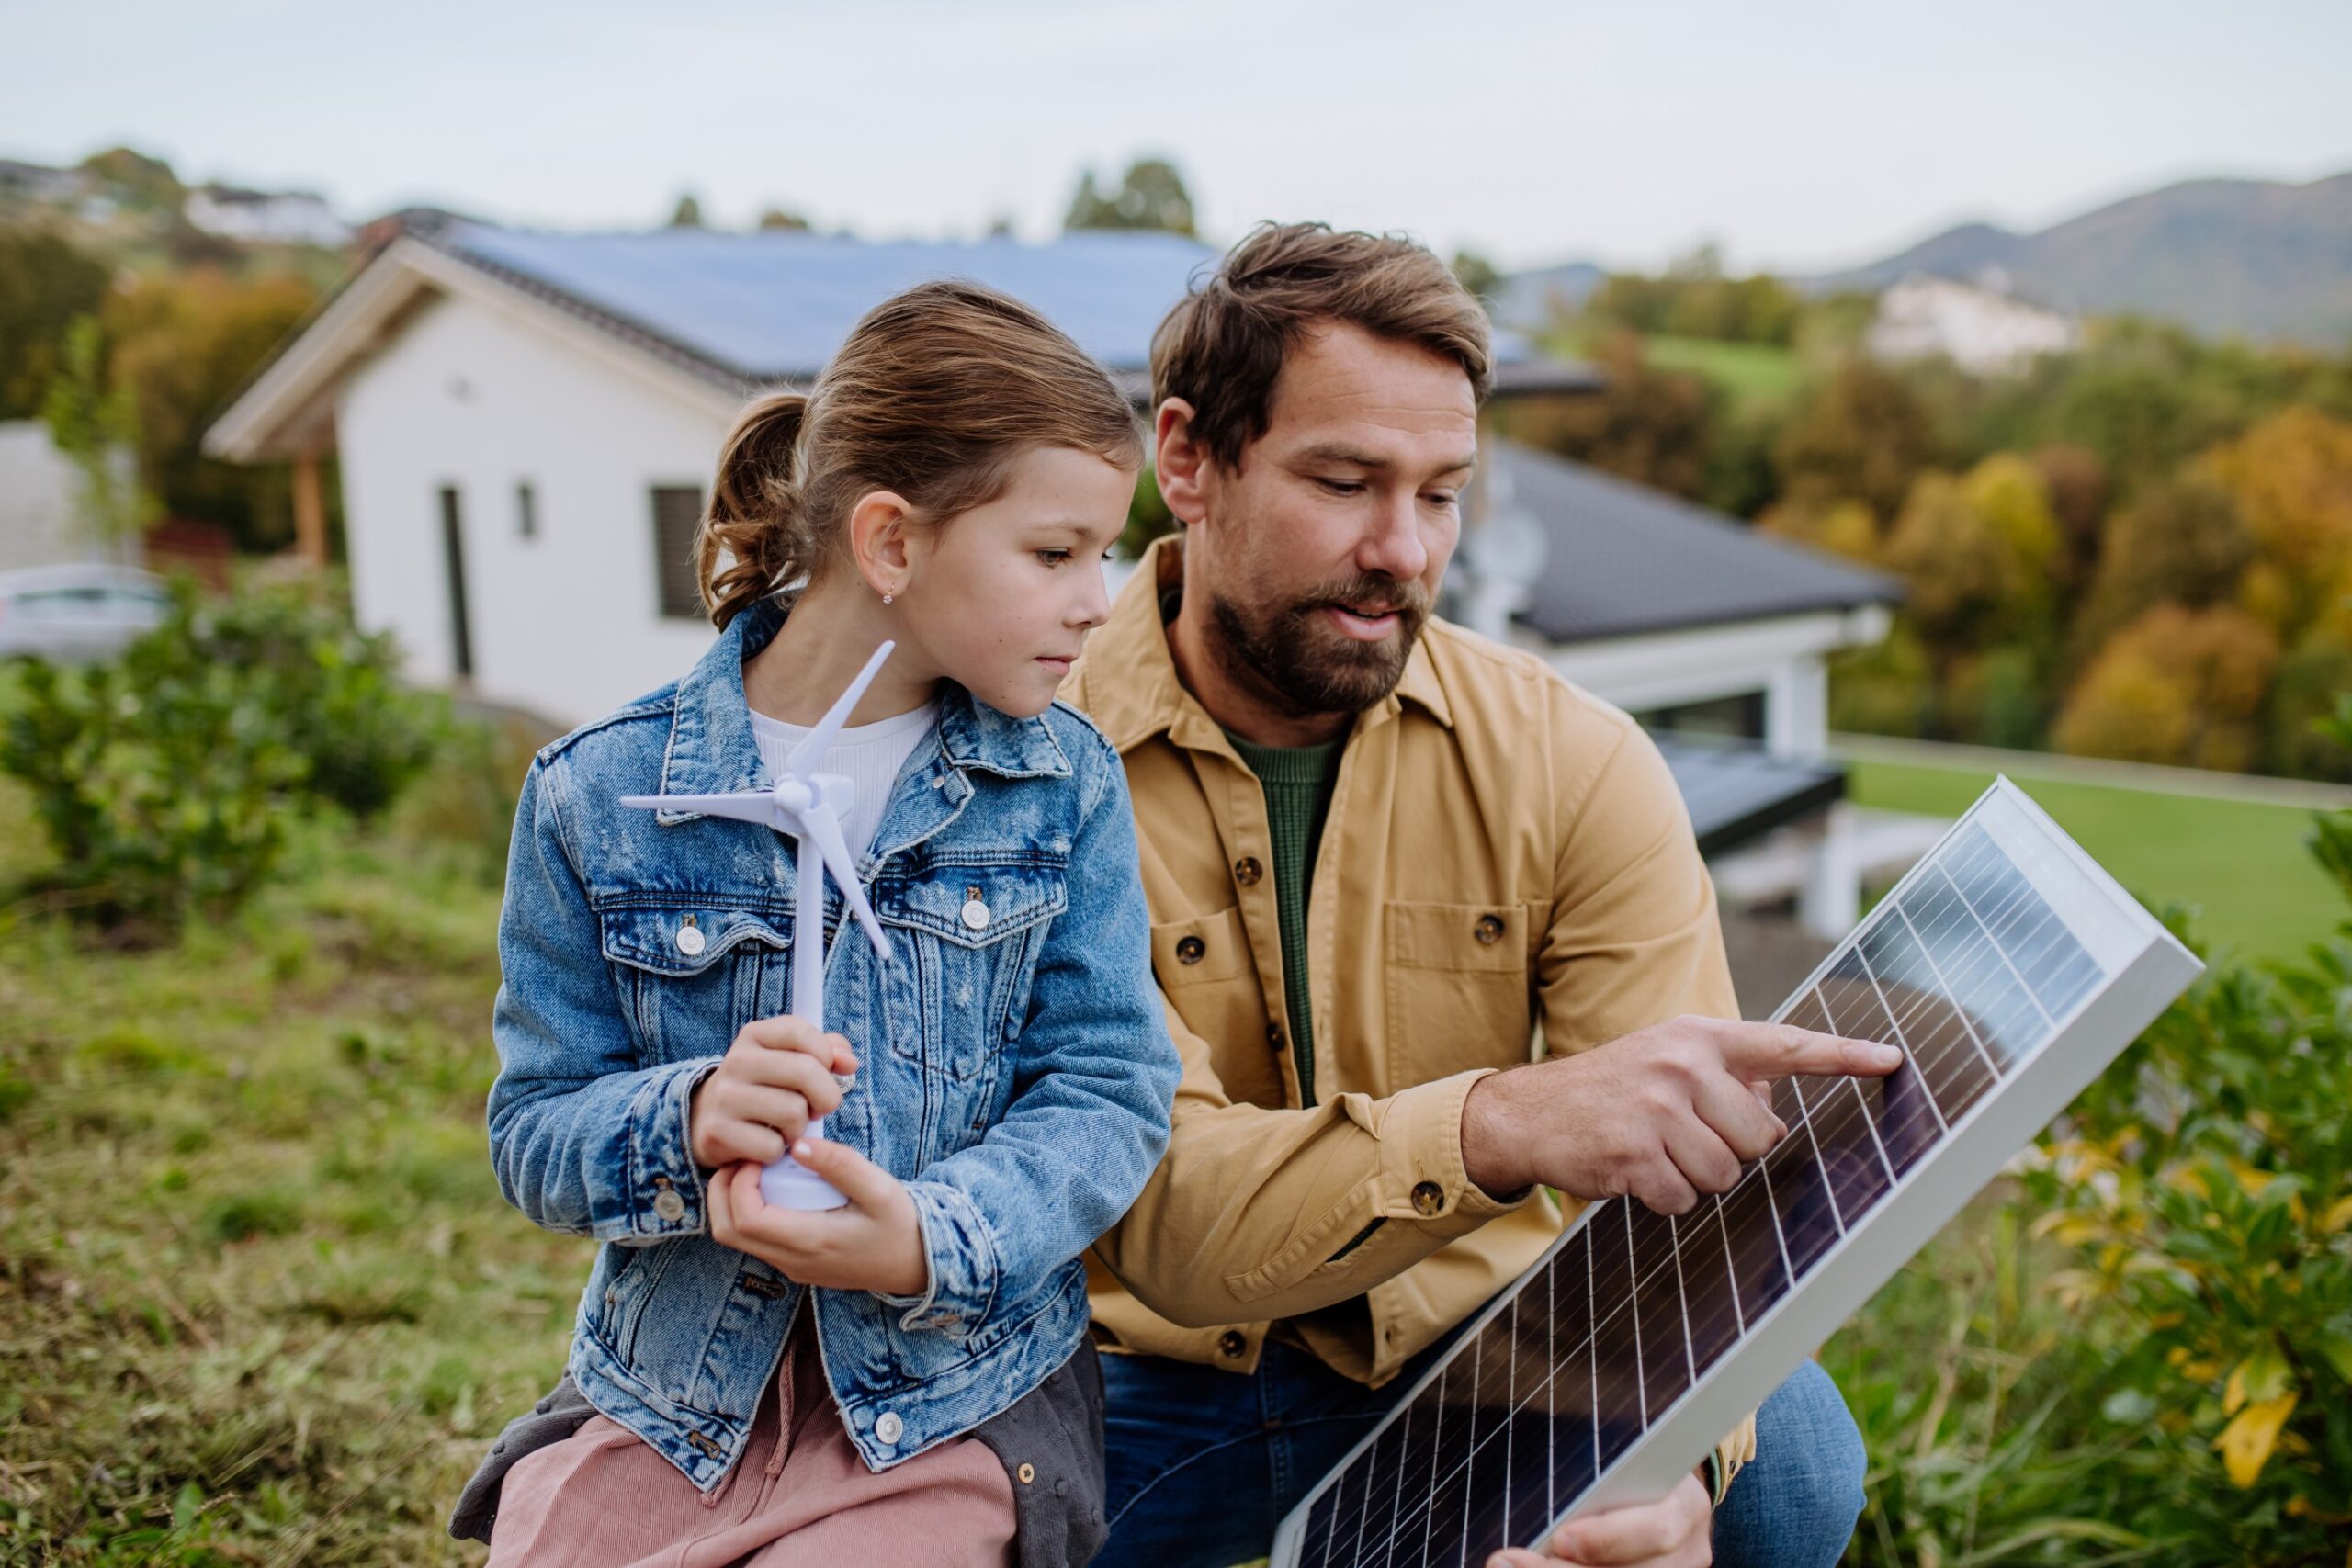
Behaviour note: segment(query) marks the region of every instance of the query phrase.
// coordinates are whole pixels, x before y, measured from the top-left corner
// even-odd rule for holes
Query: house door
[[[441,519],[449,604],[453,669],[458,679],[469,679],[473,673],[469,607],[465,573],[459,493],[454,486],[440,489]]]

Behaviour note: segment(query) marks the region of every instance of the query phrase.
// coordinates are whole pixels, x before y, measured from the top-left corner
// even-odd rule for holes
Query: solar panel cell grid
[[[1894,1196],[2107,979],[2109,973],[2002,846],[1972,817],[1871,914],[1781,1015],[1805,1029],[1900,1043],[1907,1060],[1883,1080],[1803,1077],[1776,1084],[1772,1101],[1791,1133],[1728,1192],[1672,1219],[1624,1200],[1593,1205],[1497,1311],[1476,1325],[1305,1511],[1299,1561],[1323,1568],[1388,1562],[1474,1563],[1499,1546],[1534,1541],[1803,1285],[1826,1258]]]

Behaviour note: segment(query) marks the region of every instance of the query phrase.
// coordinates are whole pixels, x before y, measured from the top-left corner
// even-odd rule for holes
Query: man
[[[1572,1216],[1536,1188],[1584,1201],[1625,1193],[1669,1213],[1724,1189],[1785,1131],[1767,1107],[1769,1080],[1792,1073],[1885,1073],[1900,1059],[1886,1049],[1736,1019],[1711,889],[1672,777],[1636,725],[1532,660],[1430,617],[1460,525],[1489,365],[1485,314],[1430,254],[1406,242],[1291,224],[1255,232],[1162,323],[1152,354],[1159,487],[1181,529],[1151,550],[1064,688],[1123,752],[1136,811],[1158,976],[1185,1066],[1170,1150],[1141,1200],[1088,1259],[1108,1395],[1110,1564],[1227,1564],[1264,1554],[1275,1522],[1365,1433],[1453,1330],[1528,1265]],[[1667,1498],[1565,1526],[1545,1550],[1568,1562],[1829,1563],[1839,1556],[1860,1506],[1860,1440],[1827,1378],[1810,1363]]]

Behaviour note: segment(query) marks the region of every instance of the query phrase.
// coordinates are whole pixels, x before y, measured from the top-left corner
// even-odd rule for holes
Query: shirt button
[[[681,953],[690,957],[696,956],[704,951],[706,944],[705,934],[695,922],[694,917],[688,916],[676,933],[675,943]]]
[[[1436,1182],[1425,1180],[1415,1185],[1411,1191],[1411,1201],[1416,1213],[1424,1217],[1433,1217],[1441,1213],[1444,1204],[1443,1190]]]
[[[1019,1481],[1024,1485],[1032,1483],[1035,1479],[1035,1469],[1031,1463],[1024,1461],[1019,1465],[1017,1472]]]
[[[895,1445],[903,1434],[903,1424],[901,1418],[894,1412],[885,1412],[876,1421],[875,1435],[877,1441],[887,1446]]]
[[[1483,945],[1491,945],[1504,934],[1505,923],[1499,916],[1489,912],[1480,918],[1474,928],[1474,933],[1477,942]]]
[[[1218,1341],[1219,1353],[1229,1359],[1238,1359],[1244,1355],[1248,1348],[1246,1337],[1240,1331],[1229,1329],[1222,1334]]]
[[[674,1223],[682,1219],[685,1212],[685,1202],[675,1190],[664,1190],[657,1194],[653,1202],[653,1208],[658,1216],[666,1222]]]
[[[1261,864],[1255,857],[1245,857],[1236,863],[1234,869],[1236,879],[1243,886],[1253,886],[1261,880],[1262,874]]]
[[[1205,954],[1205,943],[1198,935],[1186,935],[1178,942],[1175,951],[1180,963],[1189,965],[1198,964]]]

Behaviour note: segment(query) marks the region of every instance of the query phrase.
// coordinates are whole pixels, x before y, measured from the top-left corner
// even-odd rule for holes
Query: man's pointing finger
[[[1791,1025],[1757,1023],[1731,1026],[1722,1045],[1726,1067],[1743,1080],[1773,1079],[1797,1075],[1883,1077],[1904,1062],[1903,1052],[1890,1045],[1820,1033]]]

